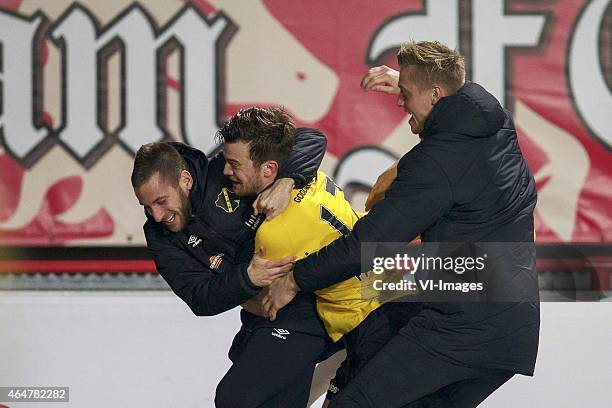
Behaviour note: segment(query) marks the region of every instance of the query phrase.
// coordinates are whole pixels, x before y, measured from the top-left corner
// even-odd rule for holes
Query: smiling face
[[[171,231],[178,232],[182,230],[191,216],[191,207],[189,199],[189,194],[193,181],[189,172],[183,170],[178,185],[174,185],[161,177],[159,172],[154,173],[147,181],[138,187],[134,188],[135,195],[148,214],[158,223],[162,224]]]
[[[276,174],[272,174],[269,170],[272,163],[269,161],[257,167],[250,157],[249,144],[241,141],[231,143],[225,143],[223,149],[223,154],[226,161],[223,174],[231,180],[233,191],[239,196],[250,196],[257,195],[272,183]]]
[[[397,101],[397,105],[403,108],[405,112],[411,115],[409,122],[412,132],[418,135],[423,131],[424,125],[435,104],[441,98],[443,91],[440,87],[433,84],[419,87],[416,81],[416,72],[417,68],[414,66],[407,66],[400,69],[399,83],[400,93]]]

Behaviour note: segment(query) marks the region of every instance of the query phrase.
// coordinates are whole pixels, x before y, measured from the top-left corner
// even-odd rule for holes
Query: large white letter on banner
[[[473,0],[473,59],[472,72],[473,80],[481,85],[498,98],[501,103],[505,105],[505,75],[506,77],[504,52],[506,46],[537,46],[546,21],[544,16],[536,15],[504,15],[504,0]]]
[[[428,40],[435,40],[443,42],[451,48],[457,48],[459,31],[458,4],[457,0],[430,0],[425,2],[425,15],[415,14],[402,15],[387,22],[380,28],[371,42],[367,56],[369,61],[376,61],[382,54],[390,49],[399,47],[402,43],[413,39],[417,41]]]
[[[41,97],[35,94],[34,89],[36,85],[33,80],[34,76],[33,53],[35,35],[44,19],[40,15],[31,21],[0,11],[0,47],[2,51],[2,70],[0,78],[2,89],[2,113],[0,117],[0,136],[3,140],[5,145],[17,158],[23,159],[48,135],[49,131],[42,127],[38,128],[34,126],[34,119],[33,97]]]
[[[572,94],[577,109],[589,128],[593,131],[598,139],[612,149],[612,96],[604,78],[599,61],[599,32],[606,7],[608,6],[610,0],[597,0],[591,2],[584,11],[575,30],[571,41],[568,65],[569,69],[569,80]]]
[[[157,76],[156,43],[153,23],[138,4],[136,5],[116,23],[108,28],[100,38],[98,44],[104,46],[116,38],[121,41],[124,49],[123,62],[125,75],[123,82],[125,99],[122,101],[124,105],[124,127],[119,132],[119,139],[135,152],[142,144],[162,138],[163,132],[157,124]]]
[[[183,115],[182,122],[185,141],[191,145],[210,154],[215,149],[214,134],[218,130],[217,121],[217,104],[219,100],[216,84],[221,80],[217,71],[218,65],[217,50],[219,38],[230,30],[232,26],[223,14],[218,14],[214,20],[210,23],[189,6],[184,13],[163,31],[158,40],[158,46],[173,38],[182,45],[182,84],[183,104],[182,109]]]
[[[334,179],[338,184],[344,188],[352,184],[359,185],[370,189],[375,183],[377,177],[394,163],[398,158],[394,155],[381,147],[364,147],[352,151],[346,154],[338,164],[334,172]],[[364,167],[363,163],[369,163]]]
[[[104,135],[97,122],[98,113],[97,100],[97,65],[96,28],[94,19],[77,4],[59,23],[51,32],[51,36],[62,49],[63,59],[63,109],[62,127],[59,133],[61,139],[81,160],[103,139]]]

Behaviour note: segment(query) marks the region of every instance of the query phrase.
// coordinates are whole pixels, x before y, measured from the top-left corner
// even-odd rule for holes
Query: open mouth
[[[174,212],[171,217],[165,220],[164,219],[164,223],[168,224],[173,222],[175,218],[176,214]]]

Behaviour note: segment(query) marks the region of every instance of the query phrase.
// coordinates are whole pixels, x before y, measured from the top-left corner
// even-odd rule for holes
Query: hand
[[[253,257],[247,268],[247,272],[250,280],[255,286],[262,287],[269,286],[273,280],[284,276],[292,270],[293,266],[294,256],[283,258],[279,260],[268,260],[264,258],[265,252],[264,247],[261,247]]]
[[[247,311],[255,315],[262,317],[266,317],[263,306],[263,301],[265,297],[268,293],[268,287],[261,290],[258,294],[242,304],[241,306]]]
[[[390,168],[385,171],[378,177],[376,182],[372,188],[366,200],[365,205],[365,210],[368,211],[378,202],[384,198],[386,192],[390,187],[393,182],[397,176],[397,168],[398,162],[396,161]]]
[[[257,198],[253,204],[254,214],[264,213],[266,214],[266,218],[268,221],[284,211],[287,207],[291,197],[291,191],[294,186],[294,180],[289,178],[282,178],[277,180],[276,180],[272,186],[259,194]]]
[[[284,276],[272,282],[268,289],[268,292],[263,301],[263,306],[264,312],[270,321],[275,321],[277,312],[293,300],[299,290],[299,288],[293,276],[292,271]]]
[[[365,76],[361,79],[361,88],[365,91],[375,91],[395,95],[399,94],[400,90],[398,86],[399,78],[399,72],[384,65],[370,68]]]

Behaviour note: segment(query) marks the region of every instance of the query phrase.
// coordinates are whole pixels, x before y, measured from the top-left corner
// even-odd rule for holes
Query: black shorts
[[[243,311],[242,316],[243,325],[234,339],[229,354],[233,365],[220,382],[217,388],[215,402],[217,407],[245,408],[250,407],[306,407],[315,366],[324,356],[331,343],[317,314],[313,296],[302,295],[279,312],[276,320],[272,322]]]

